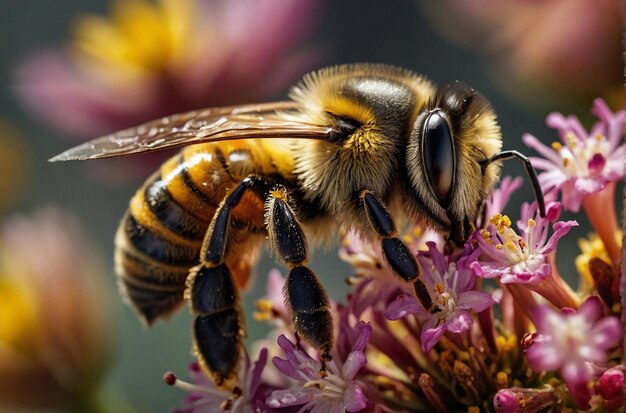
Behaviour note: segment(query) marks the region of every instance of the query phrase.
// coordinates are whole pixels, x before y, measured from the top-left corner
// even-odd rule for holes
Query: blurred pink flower
[[[74,408],[81,405],[88,409],[93,408],[94,396],[110,356],[111,346],[110,328],[107,324],[107,299],[99,277],[101,270],[90,244],[85,238],[77,221],[66,213],[50,208],[39,211],[32,217],[14,217],[3,223],[0,235],[0,358],[0,410],[26,407],[43,409]]]
[[[546,95],[561,99],[572,98],[587,102],[597,96],[611,98],[617,106],[623,101],[623,76],[624,66],[622,59],[623,6],[618,0],[539,0],[531,1],[509,0],[445,0],[437,2],[422,0],[421,4],[437,27],[455,41],[466,47],[472,48],[488,59],[494,75],[513,96],[524,99],[535,104],[547,103]]]
[[[319,3],[309,0],[262,1],[190,0],[113,0],[111,18],[89,15],[79,18],[74,27],[68,53],[44,51],[27,59],[17,71],[17,92],[27,107],[46,122],[63,133],[81,138],[90,138],[162,116],[199,108],[257,101],[282,89],[306,70],[314,58],[310,50],[300,45],[309,28]]]
[[[609,359],[608,350],[618,345],[623,336],[622,325],[618,318],[613,316],[603,317],[601,300],[597,296],[592,296],[583,303],[577,312],[570,308],[565,308],[558,312],[545,305],[540,305],[536,308],[533,319],[537,329],[537,333],[532,333],[523,340],[525,353],[531,367],[536,371],[559,371],[572,394],[578,393],[583,394],[583,390],[587,389],[586,383],[609,367],[604,365]]]

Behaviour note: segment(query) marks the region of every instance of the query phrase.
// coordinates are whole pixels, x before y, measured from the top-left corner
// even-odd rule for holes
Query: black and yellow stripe
[[[155,319],[169,315],[181,305],[190,268],[198,264],[203,239],[216,210],[230,189],[235,187],[244,174],[257,173],[267,173],[278,174],[267,154],[263,154],[260,165],[258,155],[262,148],[255,142],[231,144],[211,144],[185,148],[181,153],[170,159],[136,192],[120,225],[116,239],[116,264],[121,288],[125,295],[147,323],[152,323]],[[242,254],[238,247],[249,243],[251,236],[263,231],[263,200],[253,193],[248,193],[233,214],[232,231],[237,244],[228,260],[232,265],[238,284],[245,284],[253,263],[240,261],[242,256],[253,258],[256,254]]]

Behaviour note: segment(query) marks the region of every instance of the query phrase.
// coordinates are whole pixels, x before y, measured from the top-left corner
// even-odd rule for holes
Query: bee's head
[[[500,151],[502,143],[500,129],[496,121],[496,116],[487,100],[481,95],[463,83],[458,82],[451,85],[440,87],[435,96],[417,116],[408,142],[405,161],[408,181],[404,191],[404,201],[415,216],[425,216],[432,224],[450,229],[452,239],[462,241],[469,235],[470,224],[474,222],[484,198],[499,176],[499,164],[490,164],[481,169],[483,162]]]

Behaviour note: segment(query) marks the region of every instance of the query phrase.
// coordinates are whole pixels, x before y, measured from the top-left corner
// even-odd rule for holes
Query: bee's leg
[[[291,310],[297,337],[301,337],[322,352],[320,359],[322,367],[320,373],[325,375],[325,363],[331,359],[330,353],[333,343],[333,324],[327,292],[313,271],[305,265],[308,258],[306,238],[293,210],[289,204],[286,190],[281,187],[277,187],[270,192],[266,202],[266,224],[270,240],[274,249],[290,269],[284,290],[286,297],[286,302]]]
[[[400,239],[396,237],[397,230],[394,222],[389,212],[378,197],[367,189],[360,192],[360,204],[364,210],[370,225],[376,233],[381,239],[382,250],[385,258],[394,272],[406,282],[413,282],[414,287],[417,297],[425,309],[430,312],[437,312],[437,307],[433,305],[432,299],[426,286],[419,278],[419,268],[416,259],[405,244]]]
[[[193,344],[199,363],[204,371],[211,374],[216,384],[220,386],[234,374],[240,358],[241,344],[242,338],[245,334],[237,290],[231,272],[225,262],[231,224],[231,211],[241,200],[246,190],[256,188],[267,184],[261,178],[254,176],[245,179],[228,194],[215,213],[204,240],[200,255],[201,264],[192,269],[188,278],[185,296],[190,305],[192,313],[195,317],[193,327]]]

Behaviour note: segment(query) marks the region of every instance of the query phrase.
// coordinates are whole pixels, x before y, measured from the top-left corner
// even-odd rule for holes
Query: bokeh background
[[[10,338],[20,345],[14,354],[0,346],[0,358],[21,355],[26,363],[0,370],[0,382],[14,382],[0,393],[0,411],[17,411],[7,401],[32,405],[39,411],[97,411],[98,402],[80,402],[81,406],[63,407],[63,391],[45,392],[50,383],[97,382],[97,398],[117,407],[108,411],[165,412],[180,404],[182,391],[163,385],[162,374],[170,369],[182,374],[191,360],[190,319],[187,309],[146,331],[118,295],[112,266],[113,236],[130,197],[163,158],[139,156],[125,161],[49,164],[45,160],[79,142],[158,115],[197,107],[283,98],[290,82],[309,70],[327,65],[355,62],[383,62],[412,69],[441,84],[461,80],[481,91],[492,103],[499,116],[506,148],[533,153],[520,142],[525,131],[552,142],[556,134],[545,126],[545,116],[552,111],[578,114],[589,127],[591,99],[602,95],[615,110],[623,105],[621,45],[621,7],[619,1],[576,1],[459,1],[427,2],[358,0],[318,2],[242,2],[211,1],[187,15],[166,8],[188,8],[190,2],[165,1],[159,10],[153,1],[118,1],[113,12],[111,0],[15,1],[0,0],[0,203],[3,223],[3,270],[17,279],[30,280],[13,261],[28,260],[30,273],[46,269],[49,283],[24,299],[0,282],[0,340]],[[336,248],[315,252],[312,264],[334,297],[343,297],[349,268],[337,258]],[[245,305],[248,315],[264,291],[267,273],[276,265],[265,256],[257,268],[255,286],[246,294]],[[558,247],[573,252],[562,255],[561,274],[574,273],[573,257],[578,251],[575,240],[590,231],[583,221]],[[38,383],[36,362],[28,363],[30,355],[35,360],[52,360],[69,370]],[[126,39],[140,45],[129,49],[102,19],[111,19],[112,12]],[[265,327],[248,316],[250,339],[264,336]],[[47,301],[44,312],[17,311],[37,299]],[[533,199],[528,181],[510,205]],[[507,162],[504,174],[525,175],[520,164]],[[166,14],[170,35],[161,34],[163,22],[152,14],[157,9]],[[64,350],[52,358],[47,351],[59,344]],[[71,304],[73,293],[80,297],[73,308]]]

